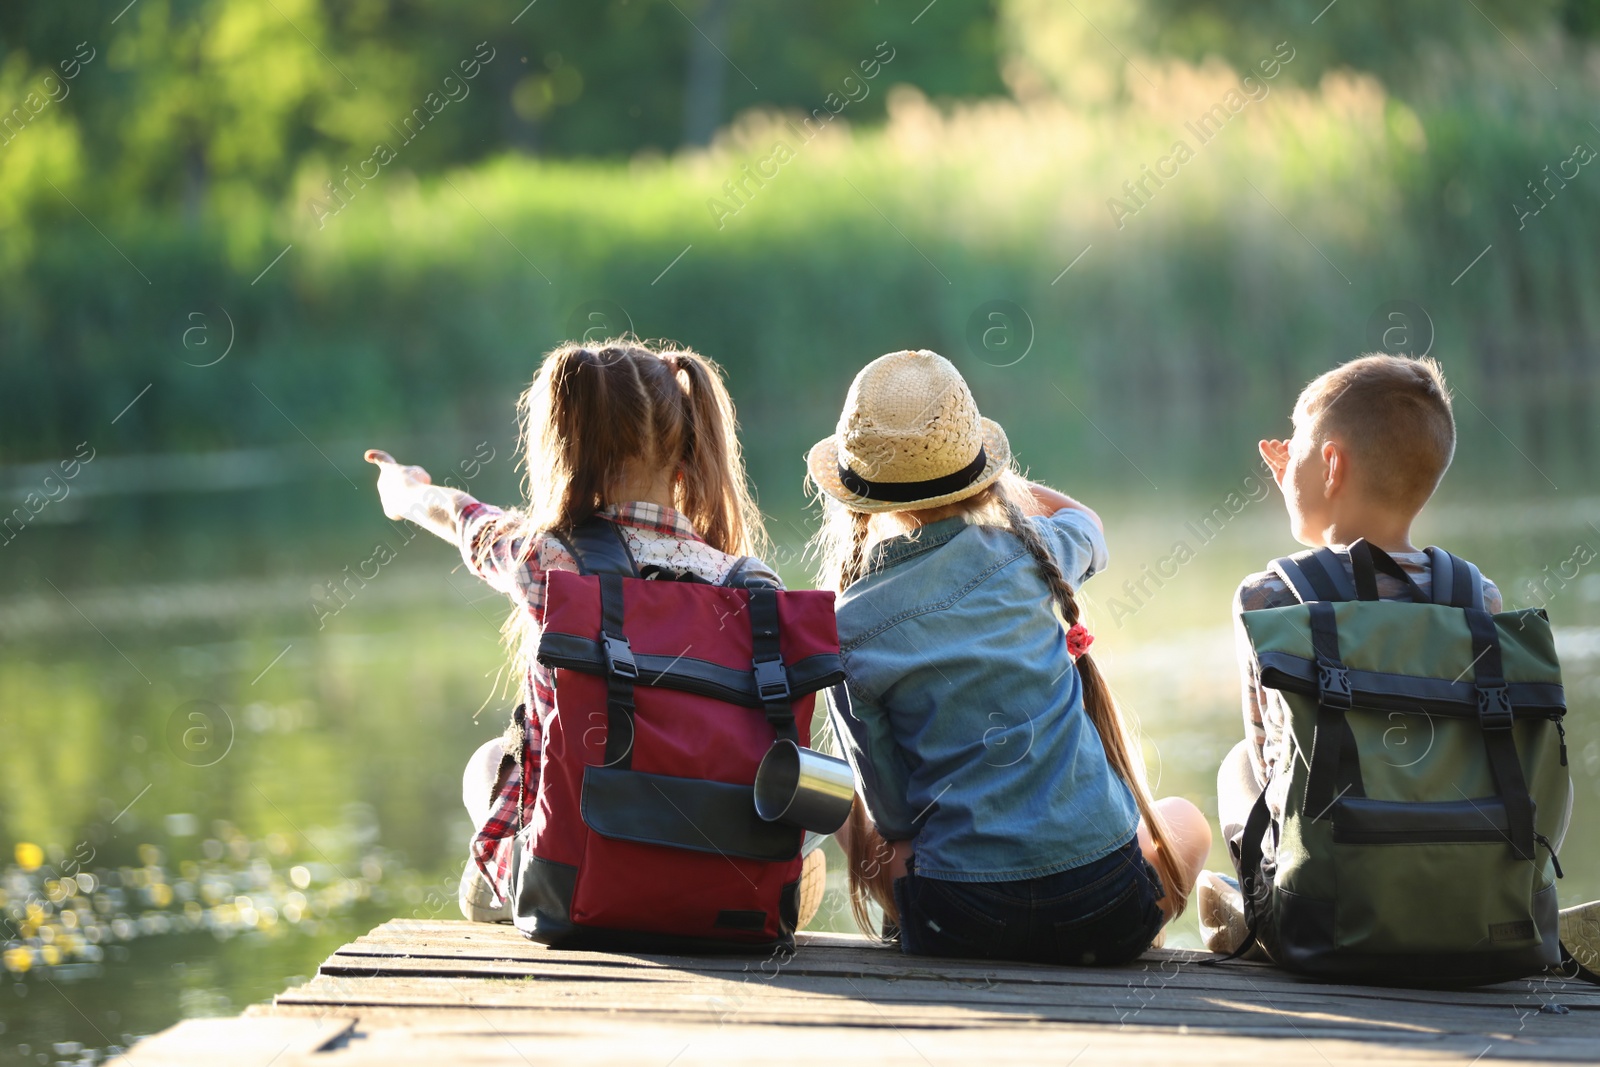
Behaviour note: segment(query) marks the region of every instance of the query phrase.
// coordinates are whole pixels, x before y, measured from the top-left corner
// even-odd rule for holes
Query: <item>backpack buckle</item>
[[[1509,730],[1513,724],[1513,709],[1506,684],[1490,686],[1479,686],[1476,691],[1480,727],[1487,730]]]
[[[607,674],[631,681],[637,680],[639,676],[638,668],[632,654],[630,645],[625,637],[602,634],[602,648]]]
[[[1338,663],[1318,662],[1318,695],[1321,702],[1330,706],[1348,708],[1352,705],[1350,684],[1348,670]]]
[[[791,691],[785,666],[781,659],[753,660],[757,695],[764,704],[782,704],[791,702]]]

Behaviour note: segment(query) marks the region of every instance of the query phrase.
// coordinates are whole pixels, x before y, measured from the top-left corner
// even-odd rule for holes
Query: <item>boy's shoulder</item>
[[[1272,570],[1264,570],[1246,576],[1240,583],[1235,593],[1233,606],[1234,614],[1250,611],[1290,606],[1299,602],[1283,580]]]
[[[1298,598],[1277,573],[1269,569],[1248,575],[1241,582],[1235,593],[1233,607],[1235,615],[1248,611],[1297,605]],[[1426,593],[1431,586],[1431,565],[1424,551],[1401,553],[1395,555],[1396,561]],[[1486,610],[1492,614],[1501,611],[1503,606],[1502,596],[1496,584],[1485,575],[1480,574]],[[1402,584],[1386,573],[1378,576],[1378,592],[1383,599],[1405,598]],[[1352,567],[1347,550],[1335,548],[1335,552],[1346,573],[1352,573]]]

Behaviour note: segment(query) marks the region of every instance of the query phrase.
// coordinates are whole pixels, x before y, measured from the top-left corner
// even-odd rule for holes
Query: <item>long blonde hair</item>
[[[841,592],[864,575],[870,544],[901,530],[911,530],[948,515],[963,514],[969,522],[1003,527],[1019,538],[1045,579],[1052,607],[1067,628],[1078,622],[1082,614],[1073,589],[1022,504],[1032,497],[1021,474],[1014,467],[987,489],[963,502],[925,512],[890,512],[871,515],[853,511],[823,496],[824,520],[810,547],[818,561],[818,585]],[[1109,763],[1132,791],[1139,811],[1158,849],[1154,865],[1174,904],[1173,917],[1182,912],[1193,885],[1169,844],[1170,831],[1150,795],[1136,733],[1127,723],[1091,656],[1086,653],[1073,661],[1081,682],[1085,709],[1102,742]],[[859,927],[869,934],[868,901],[875,902],[892,921],[899,922],[890,878],[881,859],[888,849],[858,801],[847,834],[847,870],[853,912]]]
[[[610,504],[623,503],[613,495],[631,473],[673,470],[673,505],[711,547],[733,555],[760,555],[767,545],[764,526],[748,482],[738,439],[736,413],[717,364],[687,348],[653,348],[628,336],[592,346],[569,342],[549,352],[518,404],[526,502],[524,509],[507,511],[479,541],[479,556],[487,555],[495,541],[509,535],[524,560],[536,549],[538,533],[570,531]],[[502,629],[519,678],[525,676],[531,662],[535,622],[521,606],[513,610]]]

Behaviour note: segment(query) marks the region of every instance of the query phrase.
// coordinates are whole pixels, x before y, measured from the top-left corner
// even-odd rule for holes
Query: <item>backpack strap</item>
[[[1375,601],[1380,599],[1377,587],[1377,575],[1381,572],[1401,582],[1413,603],[1428,603],[1430,599],[1424,594],[1409,573],[1385,551],[1363,539],[1358,539],[1349,548],[1353,577],[1358,599],[1364,601]]]
[[[1358,599],[1357,592],[1337,553],[1327,547],[1273,560],[1271,570],[1283,581],[1301,603],[1316,601],[1345,601]]]
[[[1312,821],[1330,819],[1335,802],[1343,795],[1363,796],[1364,790],[1354,739],[1346,715],[1351,706],[1351,690],[1348,671],[1343,664],[1340,655],[1335,612],[1332,603],[1314,602],[1308,605],[1310,627],[1318,680],[1317,709],[1303,803],[1305,816]],[[1346,783],[1344,789],[1336,789],[1336,783],[1342,779]]]
[[[639,677],[639,670],[623,630],[624,610],[623,575],[603,572],[599,576],[602,620],[601,642],[607,689],[607,726],[604,767],[630,770],[635,730],[634,719],[635,704],[634,687]]]
[[[787,671],[781,654],[778,594],[782,587],[777,575],[762,561],[749,555],[738,559],[723,583],[727,587],[744,588],[749,591],[748,611],[751,619],[753,660],[756,684],[767,718],[778,738],[799,741]]]
[[[1272,561],[1269,569],[1280,579],[1299,602],[1303,603],[1319,599],[1317,590],[1311,584],[1309,579],[1292,557],[1282,557]]]
[[[1454,595],[1462,599],[1468,607],[1478,610],[1486,610],[1483,592],[1483,581],[1480,570],[1469,561],[1452,556],[1456,571],[1455,587],[1457,591]],[[1467,572],[1464,584],[1460,575],[1463,568]],[[1465,591],[1460,587],[1465,584]]]
[[[1484,606],[1481,574],[1476,566],[1436,546],[1428,546],[1427,551],[1432,571],[1433,603],[1483,611]]]
[[[759,587],[781,588],[781,583],[778,577],[765,562],[751,556],[741,556],[721,584],[728,587],[753,589]]]
[[[1427,546],[1426,551],[1429,558],[1432,581],[1432,602],[1441,605],[1451,605],[1454,595],[1454,556],[1437,546]],[[1464,607],[1470,605],[1454,605]]]
[[[563,545],[574,558],[582,575],[613,574],[628,577],[639,577],[640,573],[618,525],[599,516],[595,517],[566,531],[549,531],[549,535]]]
[[[1509,827],[1509,841],[1518,859],[1533,860],[1535,839],[1533,803],[1517,753],[1513,731],[1513,709],[1503,672],[1500,638],[1492,616],[1481,609],[1466,608],[1464,612],[1472,640],[1474,683],[1477,695],[1478,721],[1497,794],[1505,805]]]
[[[797,727],[792,704],[793,699],[780,645],[778,590],[773,586],[759,585],[749,589],[748,611],[752,629],[753,667],[758,696],[762,700],[767,719],[776,732],[778,739],[787,739],[799,744]]]
[[[1270,905],[1270,886],[1265,883],[1263,867],[1264,854],[1263,841],[1272,823],[1266,788],[1256,799],[1246,820],[1241,836],[1238,870],[1247,926],[1246,934],[1230,954],[1223,956],[1212,956],[1200,961],[1202,965],[1212,965],[1237,959],[1245,955],[1256,943],[1263,918]]]
[[[600,582],[602,625],[601,641],[607,689],[605,767],[630,769],[634,737],[634,686],[640,674],[623,628],[624,611],[623,578],[640,578],[640,573],[618,525],[596,515],[588,521],[563,532],[548,532],[571,553],[582,575],[598,575]]]
[[[1433,603],[1462,608],[1472,637],[1474,683],[1477,695],[1479,725],[1496,790],[1506,808],[1513,851],[1520,859],[1532,859],[1537,838],[1532,800],[1515,745],[1512,708],[1504,676],[1499,633],[1490,614],[1485,611],[1481,574],[1475,565],[1434,545],[1427,549],[1433,571]]]

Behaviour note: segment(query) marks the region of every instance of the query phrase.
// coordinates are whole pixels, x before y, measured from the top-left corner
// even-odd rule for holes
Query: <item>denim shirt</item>
[[[1012,881],[1039,877],[1089,863],[1130,842],[1139,818],[1131,790],[1109,765],[1099,735],[1084,711],[1082,690],[1043,576],[1018,537],[1003,528],[970,524],[958,516],[876,544],[863,577],[843,592],[836,607],[847,680],[828,693],[833,726],[856,773],[871,821],[888,840],[912,839],[917,874],[952,881]],[[1048,517],[1032,518],[1074,589],[1107,564],[1105,538],[1092,519],[1080,509],[1064,509]]]

